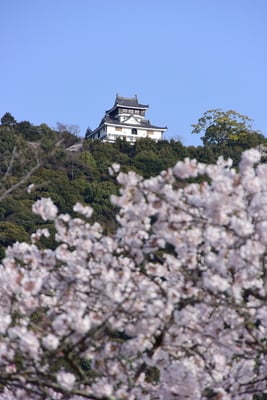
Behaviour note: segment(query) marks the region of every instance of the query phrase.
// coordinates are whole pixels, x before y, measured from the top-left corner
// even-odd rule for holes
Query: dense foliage
[[[251,130],[248,124],[249,118],[234,112],[223,113],[217,109],[206,113],[194,127],[194,132],[206,129],[210,133],[209,129],[214,133],[213,125],[222,130],[222,125],[227,119],[228,139],[217,145],[215,139],[207,145],[196,147],[191,146],[185,147],[180,141],[161,141],[157,143],[148,138],[140,140],[133,145],[121,140],[113,144],[96,141],[83,140],[77,136],[79,129],[74,125],[66,125],[59,122],[54,130],[44,123],[36,126],[27,121],[17,122],[10,112],[5,113],[1,119],[0,132],[0,170],[2,178],[0,188],[0,212],[2,228],[7,233],[0,235],[0,259],[3,255],[5,248],[16,240],[30,239],[30,234],[38,228],[47,225],[39,218],[31,214],[31,204],[41,197],[49,197],[53,200],[60,211],[72,214],[72,206],[77,201],[91,204],[94,209],[93,220],[101,223],[106,231],[112,232],[116,228],[115,217],[116,208],[110,202],[110,195],[118,193],[118,185],[115,179],[107,174],[108,168],[114,162],[120,164],[123,172],[132,170],[146,178],[158,175],[161,171],[173,166],[179,161],[186,157],[207,163],[215,163],[220,155],[233,160],[234,166],[238,165],[243,150],[265,144],[267,139],[260,134]],[[28,195],[25,189],[28,183],[29,174],[35,188],[34,192]],[[241,123],[244,132],[238,136],[228,134],[231,130],[236,132]],[[234,123],[234,117],[243,117],[241,121]],[[5,196],[12,193],[12,201]],[[194,179],[200,181],[203,177]],[[11,193],[9,188],[15,188]]]
[[[252,129],[252,119],[233,110],[223,111],[219,109],[209,110],[199,119],[197,124],[192,125],[193,129],[192,133],[205,133],[201,138],[205,146],[215,144],[219,145],[228,144],[232,144],[235,142],[245,143],[247,140],[251,146],[254,147],[264,140],[264,138],[261,133]]]

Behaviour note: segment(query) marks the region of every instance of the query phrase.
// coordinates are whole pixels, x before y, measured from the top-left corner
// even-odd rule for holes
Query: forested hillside
[[[50,197],[62,213],[72,213],[72,207],[78,201],[92,206],[94,210],[93,220],[100,222],[108,232],[115,229],[115,210],[110,201],[110,195],[118,192],[117,182],[108,172],[108,168],[114,163],[120,164],[123,172],[132,170],[146,178],[158,175],[161,171],[173,166],[186,157],[207,163],[214,163],[220,155],[232,158],[235,166],[239,163],[241,153],[246,149],[267,144],[266,138],[261,134],[252,130],[248,118],[232,111],[223,113],[219,110],[210,110],[193,127],[193,133],[203,133],[203,146],[185,146],[179,141],[174,140],[155,142],[150,139],[141,139],[133,145],[121,140],[113,144],[83,139],[77,135],[75,127],[57,123],[57,129],[53,129],[44,123],[37,127],[28,121],[17,122],[10,113],[5,113],[1,120],[0,133],[0,168],[1,172],[0,215],[0,255],[3,256],[5,248],[15,241],[29,241],[29,235],[39,227],[45,225],[44,221],[32,214],[31,207],[36,200],[42,197]],[[28,193],[27,189],[28,185],[34,185],[32,190]],[[53,237],[49,244],[53,247]]]

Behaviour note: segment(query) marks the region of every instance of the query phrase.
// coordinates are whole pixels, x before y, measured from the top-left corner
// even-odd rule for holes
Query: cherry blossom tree
[[[98,223],[90,223],[92,208],[78,204],[74,206],[75,218],[60,213],[49,198],[38,200],[33,207],[33,212],[54,223],[58,245],[55,250],[43,248],[41,238],[50,234],[46,229],[38,230],[32,237],[32,243],[16,243],[6,251],[6,256],[0,267],[0,381],[1,399],[69,399],[73,400],[92,399],[113,400],[235,399],[246,400],[258,398],[267,392],[267,269],[267,165],[260,162],[260,154],[256,149],[244,152],[238,171],[232,168],[230,160],[219,159],[216,165],[206,165],[187,159],[157,176],[146,180],[134,173],[119,173],[119,166],[114,164],[109,173],[116,175],[121,188],[119,196],[112,196],[112,202],[118,209],[117,219],[118,227],[114,234],[106,235]],[[207,177],[202,183],[181,184],[182,180],[199,176]]]

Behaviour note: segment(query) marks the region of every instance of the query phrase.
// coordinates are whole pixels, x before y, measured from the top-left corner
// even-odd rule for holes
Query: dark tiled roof
[[[149,120],[144,120],[146,119],[141,120],[140,123],[134,124],[130,124],[126,122],[121,122],[117,119],[110,116],[111,115],[106,114],[106,115],[101,121],[99,126],[95,129],[93,133],[94,133],[97,131],[106,123],[114,125],[132,127],[137,127],[149,129],[160,129],[165,130],[167,129],[166,125],[165,127],[161,127],[154,125],[151,124]]]
[[[120,96],[117,95],[116,98],[113,108],[117,106],[122,106],[132,108],[141,108],[145,109],[149,108],[149,106],[138,103],[138,100],[136,95],[134,98],[128,98]]]

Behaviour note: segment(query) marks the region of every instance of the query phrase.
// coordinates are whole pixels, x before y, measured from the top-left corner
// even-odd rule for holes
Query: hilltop
[[[73,205],[78,201],[92,206],[94,210],[93,220],[100,222],[106,230],[112,232],[115,227],[115,210],[110,201],[111,194],[118,193],[119,188],[115,178],[108,173],[108,168],[114,163],[120,164],[122,172],[133,170],[145,178],[158,175],[161,171],[173,166],[179,161],[186,157],[207,163],[214,163],[220,155],[232,158],[234,166],[238,164],[241,152],[248,148],[266,145],[267,141],[265,137],[258,132],[243,129],[242,134],[236,137],[236,126],[230,126],[230,134],[224,141],[204,142],[203,146],[185,146],[179,141],[173,140],[169,141],[163,140],[156,142],[149,138],[140,139],[132,145],[123,140],[118,140],[114,143],[107,143],[96,140],[85,139],[78,136],[76,127],[57,123],[57,129],[53,129],[44,123],[37,127],[28,121],[17,122],[10,113],[5,113],[1,120],[0,133],[0,169],[1,173],[0,210],[0,255],[3,256],[6,247],[16,241],[29,240],[30,234],[45,224],[42,220],[32,214],[31,207],[36,200],[42,197],[50,197],[55,203],[61,212],[72,214]],[[202,118],[202,124],[195,125],[195,130],[205,128]],[[206,138],[211,136],[210,125],[206,131]],[[29,184],[34,189],[30,192],[26,191]],[[53,247],[53,239],[49,243]],[[217,132],[221,127],[217,125]]]

